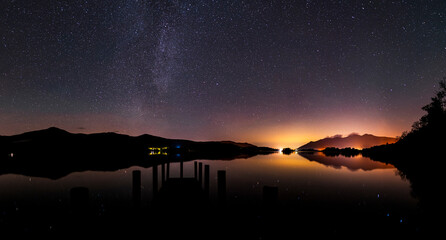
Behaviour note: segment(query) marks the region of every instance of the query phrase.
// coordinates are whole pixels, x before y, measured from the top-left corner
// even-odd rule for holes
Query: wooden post
[[[159,166],[155,165],[153,167],[152,165],[153,175],[153,195],[155,196],[157,194],[158,190],[158,167]]]
[[[218,198],[220,203],[224,203],[226,200],[226,171],[224,170],[220,170],[217,172],[218,176]]]
[[[133,191],[132,191],[134,207],[138,208],[140,207],[141,199],[141,171],[139,170],[134,170],[132,173],[132,183]]]
[[[182,180],[183,176],[183,161],[180,161],[180,177]]]
[[[199,169],[198,178],[199,176],[198,180],[200,185],[201,188],[202,186],[202,180],[203,182],[202,176],[203,178],[202,173],[202,164],[200,161],[199,165]]]
[[[204,182],[204,190],[207,196],[209,193],[209,185],[210,175],[209,177],[210,173],[209,174],[210,170],[210,169],[209,165],[205,165]]]
[[[161,172],[162,170],[161,177],[162,179],[161,180],[162,186],[166,180],[165,175],[165,163],[162,163],[161,166]]]
[[[198,180],[197,179],[197,163],[198,162],[194,161],[194,179]]]

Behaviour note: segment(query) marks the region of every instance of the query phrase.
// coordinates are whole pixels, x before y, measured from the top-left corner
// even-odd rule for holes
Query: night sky
[[[265,1],[126,1],[112,0],[108,1],[2,0],[0,4],[0,135],[9,135],[56,126],[72,132],[88,133],[110,131],[133,135],[150,134],[171,138],[198,140],[233,140],[274,147],[288,146],[297,147],[309,141],[337,134],[368,133],[395,137],[409,128],[423,113],[420,108],[428,103],[437,89],[437,84],[446,74],[446,1]]]

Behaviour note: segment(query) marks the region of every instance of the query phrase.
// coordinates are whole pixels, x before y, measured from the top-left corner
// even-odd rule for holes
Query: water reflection
[[[363,157],[362,155],[358,155],[350,157],[342,156],[341,155],[337,156],[327,156],[320,152],[299,152],[298,154],[307,159],[311,161],[314,161],[322,164],[336,169],[340,169],[341,167],[345,167],[350,170],[355,171],[360,169],[366,171],[377,169],[390,169],[395,168],[393,165],[380,162],[374,161],[369,158]]]
[[[405,223],[416,207],[416,200],[411,197],[409,183],[401,179],[392,166],[370,165],[365,159],[357,161],[364,164],[349,165],[337,158],[337,168],[331,167],[334,163],[323,160],[309,160],[299,155],[284,155],[276,154],[229,161],[205,160],[170,163],[161,163],[149,168],[133,167],[111,172],[99,172],[91,171],[74,173],[57,180],[50,180],[43,178],[32,178],[11,174],[0,176],[0,207],[3,213],[0,220],[0,227],[4,230],[13,225],[21,231],[32,226],[33,231],[52,230],[64,231],[71,228],[73,222],[85,223],[82,218],[88,215],[88,226],[90,232],[92,225],[98,231],[149,231],[181,236],[188,235],[195,236],[197,225],[230,238],[234,234],[246,234],[242,237],[254,238],[292,234],[315,232],[331,234],[335,233],[356,232],[369,228],[393,227],[412,228]],[[36,225],[26,219],[39,219],[40,225]],[[36,215],[40,208],[47,215]],[[88,210],[89,214],[81,214],[84,206]],[[76,224],[78,228],[87,227],[85,224]],[[213,238],[213,235],[204,235],[203,238]],[[353,230],[344,228],[349,225]],[[350,171],[360,169],[368,171]]]
[[[133,203],[135,207],[135,208],[139,208],[141,204],[141,171],[139,170],[136,170],[132,171],[132,176],[133,182],[132,180],[132,185],[133,191],[132,189]]]

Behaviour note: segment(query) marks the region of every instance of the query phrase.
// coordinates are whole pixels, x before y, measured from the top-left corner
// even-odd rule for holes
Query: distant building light
[[[168,147],[148,147],[149,153],[149,155],[167,155]]]
[[[14,153],[10,153],[9,155],[11,158],[14,157]]]

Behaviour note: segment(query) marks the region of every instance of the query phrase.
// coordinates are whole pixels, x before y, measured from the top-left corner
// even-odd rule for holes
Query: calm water
[[[375,162],[363,157],[325,157],[319,152],[306,157],[296,154],[288,155],[276,154],[252,157],[247,159],[225,160],[196,160],[210,167],[210,190],[209,197],[212,205],[217,203],[217,170],[226,170],[226,197],[228,206],[261,206],[263,186],[278,187],[277,204],[287,209],[303,208],[307,210],[325,208],[335,209],[348,207],[356,211],[369,211],[385,218],[390,217],[395,224],[404,224],[417,207],[417,200],[411,196],[410,183],[400,177],[397,170],[391,165]],[[136,170],[141,171],[141,209],[153,208],[154,189],[152,168],[132,167],[112,172],[77,172],[56,180],[10,174],[0,176],[0,209],[2,213],[0,223],[4,223],[21,216],[32,215],[36,209],[58,210],[59,214],[68,213],[70,208],[70,189],[81,186],[89,189],[89,202],[94,215],[104,215],[118,211],[126,211],[133,206],[132,173]],[[194,178],[194,162],[183,162],[184,178]],[[180,163],[169,163],[169,178],[180,178]],[[158,191],[162,186],[162,168],[159,164],[157,168],[158,182]],[[46,227],[51,228],[51,220]]]

